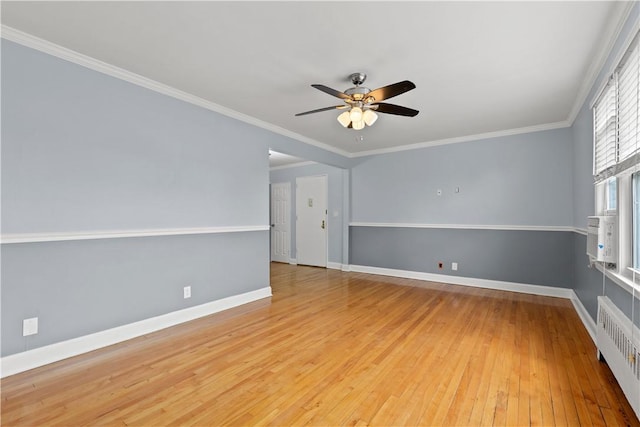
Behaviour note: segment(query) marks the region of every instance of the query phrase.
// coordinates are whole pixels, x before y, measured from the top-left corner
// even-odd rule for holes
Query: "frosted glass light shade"
[[[363,116],[363,121],[364,121],[366,125],[370,126],[374,124],[378,117],[378,115],[373,111],[369,109],[368,109],[364,111]]]
[[[353,107],[350,111],[350,118],[353,123],[362,121],[363,112],[361,108],[357,107]]]
[[[360,130],[364,128],[365,126],[365,122],[362,120],[358,121],[356,121],[352,122],[352,126],[354,130]]]
[[[346,111],[342,113],[337,117],[338,122],[344,127],[347,127],[351,121],[350,115],[349,111]]]

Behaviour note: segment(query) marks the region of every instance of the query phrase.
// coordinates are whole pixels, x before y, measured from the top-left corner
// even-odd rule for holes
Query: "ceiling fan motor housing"
[[[363,73],[354,73],[349,76],[349,77],[354,85],[358,86],[362,84],[363,84],[366,79],[367,75]]]
[[[353,73],[349,77],[355,86],[342,92],[320,84],[312,84],[311,86],[330,95],[341,99],[345,104],[327,107],[296,114],[296,117],[324,111],[349,109],[338,116],[338,120],[343,126],[348,127],[354,122],[362,127],[352,127],[357,130],[364,128],[364,124],[371,125],[375,122],[375,112],[412,117],[416,116],[420,111],[393,104],[384,103],[380,102],[409,91],[417,87],[410,81],[406,80],[372,90],[362,85],[367,77],[365,73]],[[368,119],[360,120],[362,115],[367,115]]]
[[[347,89],[344,93],[352,97],[353,100],[358,101],[365,99],[365,96],[372,91],[368,88],[363,86],[358,86],[351,88]]]

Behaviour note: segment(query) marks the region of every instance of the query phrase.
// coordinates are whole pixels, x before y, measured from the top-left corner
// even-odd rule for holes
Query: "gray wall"
[[[586,217],[594,214],[594,194],[592,170],[593,129],[590,103],[612,67],[640,14],[640,4],[636,3],[603,68],[571,128],[560,129],[415,150],[357,159],[352,170],[352,222],[451,224],[558,226],[586,227]],[[433,229],[351,226],[350,231],[350,255],[354,264],[564,287],[571,286],[591,316],[596,319],[597,295],[606,295],[630,317],[633,298],[628,292],[589,266],[586,254],[586,237],[580,233],[565,232]],[[450,261],[459,261],[459,271],[450,271]],[[436,268],[438,260],[446,262],[444,271]],[[637,299],[635,313],[640,312]],[[444,193],[436,196],[437,188]]]
[[[410,223],[472,225],[569,226],[572,222],[571,167],[572,142],[570,129],[553,130],[394,153],[362,159],[352,170],[352,222],[405,224]],[[350,259],[352,264],[559,287],[572,287],[571,232],[474,229],[383,227],[352,226],[350,233]],[[459,270],[451,271],[451,262],[458,262]],[[443,271],[437,268],[439,260],[445,263]],[[437,195],[437,189],[442,189],[442,196]]]
[[[572,142],[570,129],[554,130],[406,151],[360,159],[352,172],[352,222],[367,222],[520,225],[571,225],[572,218],[571,197],[571,168]],[[436,190],[441,189],[444,193],[437,197]],[[456,187],[460,188],[460,193],[453,193]]]
[[[590,105],[615,65],[616,60],[625,48],[624,43],[631,34],[632,26],[640,15],[640,3],[636,3],[633,7],[628,20],[622,29],[612,50],[596,81],[592,87],[571,128],[572,142],[572,155],[573,209],[572,213],[574,226],[581,228],[586,228],[586,217],[595,214],[594,187],[592,159],[593,141],[593,117]],[[603,273],[593,268],[589,268],[586,253],[586,236],[575,234],[574,239],[574,291],[595,321],[597,312],[597,296],[603,295],[603,281],[604,283],[604,292],[627,316],[631,317],[631,305],[632,297],[628,292],[610,280],[604,277]],[[635,313],[640,312],[637,299]],[[640,326],[640,322],[636,317],[636,323]]]
[[[475,278],[540,285],[570,288],[572,281],[572,232],[557,232],[490,230],[430,229],[392,228],[386,227],[351,227],[351,264]],[[458,262],[458,271],[451,270],[451,262]],[[437,268],[440,262],[444,263],[443,269]]]
[[[261,130],[203,109],[3,40],[2,56],[2,233],[20,233],[268,224],[268,194],[265,187],[268,179],[268,150],[260,139]]]
[[[268,232],[254,232],[228,233],[217,235],[194,235],[14,244],[6,245],[2,247],[2,352],[3,356],[123,325],[182,309],[269,286]],[[22,338],[22,319],[39,317],[39,334]],[[192,286],[192,298],[183,300],[183,286]]]
[[[2,39],[2,234],[130,231],[154,229],[269,225],[269,146],[317,161],[345,165],[349,159],[140,87]],[[1,269],[1,352],[4,356],[269,286],[269,231],[251,232],[11,244],[2,244]],[[22,338],[22,319],[39,316],[39,334]],[[182,298],[182,287],[192,285],[192,299]]]
[[[320,175],[327,175],[328,184],[328,261],[343,264],[343,232],[346,219],[343,203],[344,196],[343,191],[343,180],[344,170],[342,169],[322,164],[315,164],[272,170],[270,172],[270,182],[273,183],[291,182],[291,229],[290,258],[296,259],[296,232],[295,228],[296,202],[295,186],[297,177]]]
[[[342,172],[342,216],[355,222],[476,224],[584,227],[585,217],[593,212],[591,165],[592,130],[589,106],[585,103],[572,128],[532,133],[354,159],[350,159],[255,127],[3,40],[2,45],[2,234],[130,230],[164,228],[266,225],[268,220],[268,148],[341,168],[354,167],[347,173]],[[2,245],[1,286],[2,356],[268,286],[268,231],[194,236],[153,237]],[[343,227],[341,240],[330,236],[330,261],[344,263],[350,251],[354,264],[435,272],[436,261],[459,261],[457,275],[556,286],[571,284],[590,314],[595,317],[596,296],[602,293],[602,274],[586,267],[584,235],[565,232],[352,227],[348,234]],[[631,308],[629,293],[605,280],[605,293],[628,314]],[[26,338],[21,336],[22,318],[40,316],[40,334]],[[610,65],[630,31],[627,24],[608,61]],[[193,285],[193,298],[183,301],[180,290],[187,284]],[[605,78],[601,73],[587,102]],[[640,14],[640,5],[635,4],[630,22]]]
[[[586,236],[574,232],[573,243],[573,248],[574,264],[573,262],[574,291],[590,315],[595,321],[597,317],[597,297],[602,295],[606,296],[630,319],[633,312],[635,317],[635,324],[640,328],[640,300],[636,297],[634,310],[632,310],[632,298],[630,293],[609,279],[601,272],[594,267],[590,267],[586,253]]]

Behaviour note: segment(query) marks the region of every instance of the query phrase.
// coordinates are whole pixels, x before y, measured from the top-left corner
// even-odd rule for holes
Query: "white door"
[[[313,176],[309,177],[300,177],[296,179],[296,256],[298,264],[326,267],[327,263],[327,176]]]
[[[291,183],[277,183],[271,185],[271,260],[274,261],[288,263],[290,254],[290,209]]]

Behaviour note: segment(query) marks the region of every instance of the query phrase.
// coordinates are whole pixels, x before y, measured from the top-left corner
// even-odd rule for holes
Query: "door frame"
[[[296,223],[296,265],[298,262],[298,255],[300,234],[297,229],[298,225],[298,180],[308,178],[323,178],[324,183],[323,188],[325,203],[325,215],[324,213],[326,227],[325,230],[325,243],[324,241],[325,265],[322,267],[326,269],[329,264],[329,230],[330,224],[328,210],[329,204],[328,181],[328,174],[316,174],[314,175],[309,175],[296,177],[295,211]]]
[[[291,188],[292,186],[290,181],[284,181],[282,182],[270,183],[269,188],[269,216],[270,232],[269,236],[270,242],[270,261],[273,261],[273,233],[274,225],[272,216],[273,212],[273,204],[272,195],[274,186],[284,186],[288,188],[288,209],[286,209],[285,214],[288,229],[287,230],[288,240],[287,244],[288,248],[286,260],[281,262],[291,263],[292,224],[291,223],[292,199]]]

